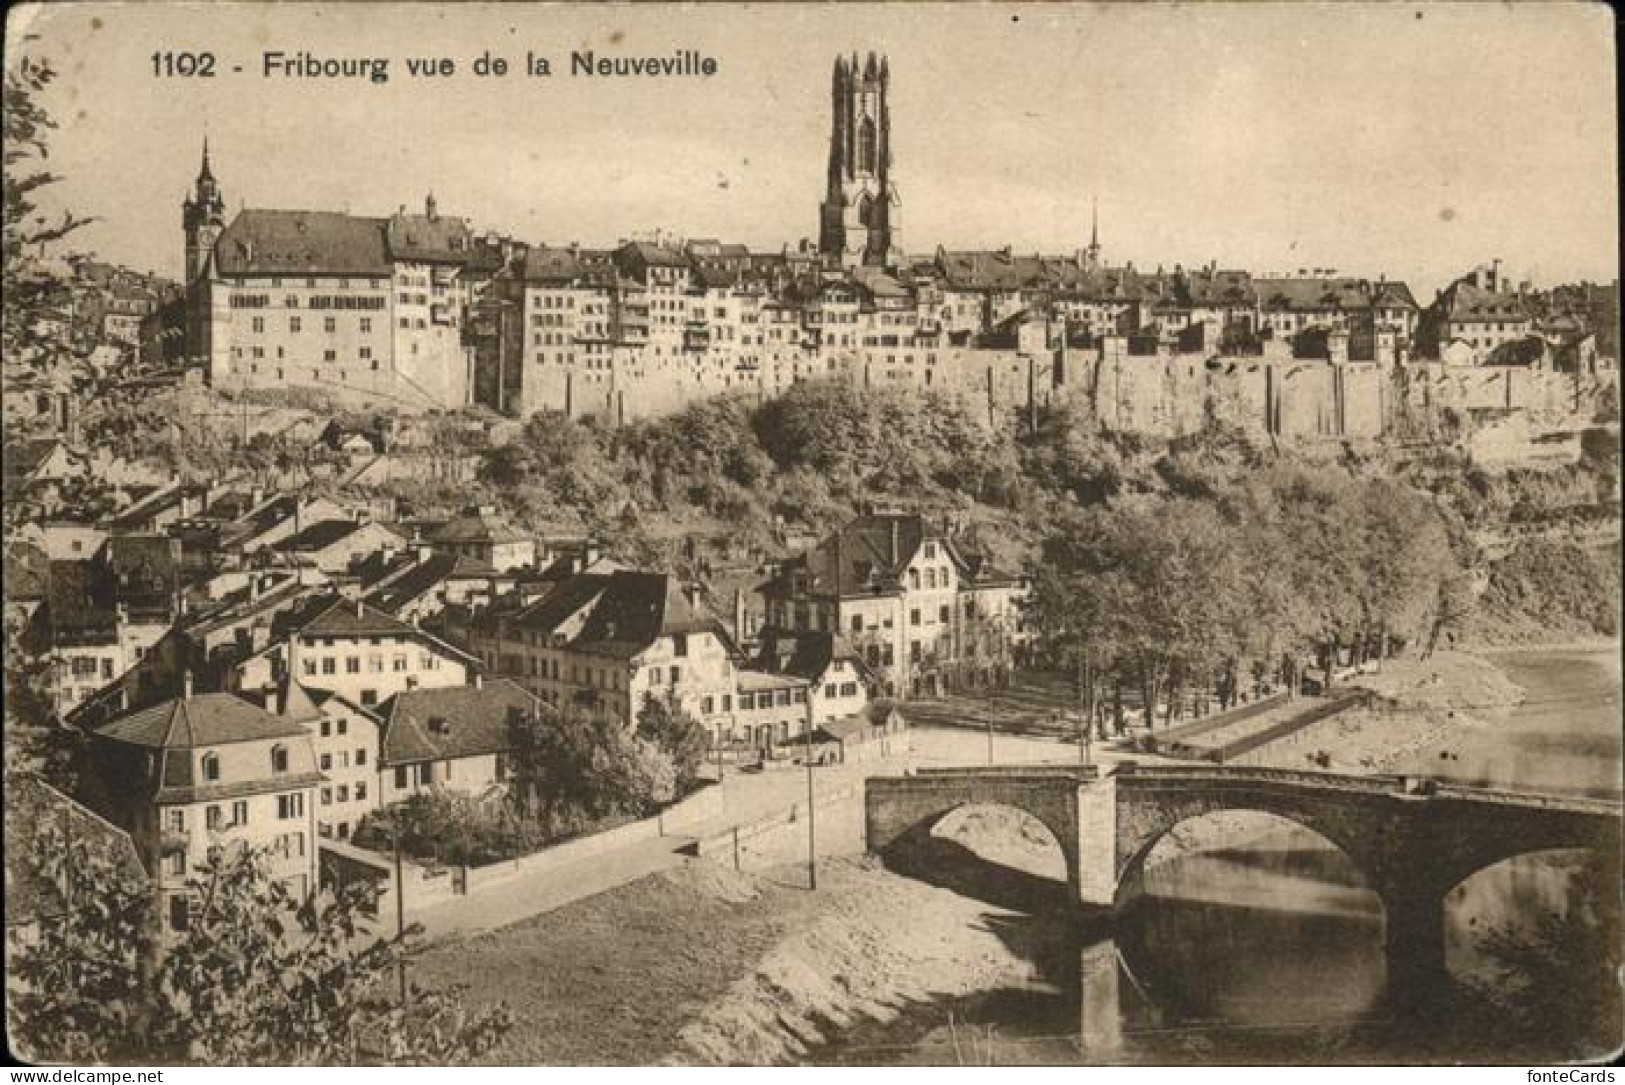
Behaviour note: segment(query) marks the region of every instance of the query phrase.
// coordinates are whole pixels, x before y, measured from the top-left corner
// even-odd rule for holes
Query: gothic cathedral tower
[[[886,58],[870,53],[861,69],[855,52],[850,59],[840,56],[835,61],[832,90],[832,127],[827,194],[821,206],[820,250],[826,262],[832,266],[893,265],[901,261],[899,196],[892,179],[889,101],[889,70]]]
[[[224,203],[217,183],[210,169],[207,138],[203,145],[202,162],[193,193],[183,202],[183,223],[185,238],[185,284],[191,285],[202,272],[216,241],[223,229]]]

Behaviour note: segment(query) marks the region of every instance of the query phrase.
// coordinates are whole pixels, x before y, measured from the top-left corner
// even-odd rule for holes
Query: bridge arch
[[[1008,808],[1025,815],[1042,825],[1055,841],[1064,859],[1069,894],[1075,897],[1078,884],[1079,850],[1076,806],[1077,781],[1062,776],[973,778],[961,775],[917,776],[887,780],[871,779],[866,786],[866,833],[870,851],[894,862],[906,863],[911,854],[923,854],[936,828],[956,813],[976,807]]]
[[[1161,817],[1143,821],[1129,832],[1128,838],[1119,840],[1118,862],[1115,877],[1114,908],[1122,909],[1142,894],[1146,862],[1159,845],[1170,839],[1176,830],[1202,820],[1229,815],[1250,815],[1302,830],[1325,842],[1346,861],[1356,876],[1358,887],[1382,898],[1366,845],[1359,837],[1325,818],[1271,807],[1270,803],[1258,802],[1237,804],[1196,802],[1161,808]]]
[[[1119,796],[1115,870],[1116,900],[1122,904],[1139,892],[1145,859],[1166,836],[1181,824],[1210,815],[1243,812],[1268,815],[1299,826],[1326,840],[1350,860],[1365,886],[1378,891],[1383,865],[1379,841],[1373,840],[1368,820],[1349,816],[1338,804],[1329,804],[1289,792],[1261,789],[1208,786],[1199,788],[1169,787],[1124,789]]]

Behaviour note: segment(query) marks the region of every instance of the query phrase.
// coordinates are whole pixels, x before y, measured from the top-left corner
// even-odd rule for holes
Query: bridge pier
[[[1443,1008],[1450,986],[1445,949],[1444,896],[1428,887],[1396,886],[1378,890],[1384,908],[1386,984],[1387,1002],[1394,1008],[1413,1016],[1427,1016]]]
[[[1118,1054],[1122,1046],[1123,1028],[1118,953],[1114,942],[1108,938],[1083,946],[1080,952],[1079,979],[1080,986],[1079,1009],[1080,1018],[1079,1044],[1084,1053],[1106,1056]]]

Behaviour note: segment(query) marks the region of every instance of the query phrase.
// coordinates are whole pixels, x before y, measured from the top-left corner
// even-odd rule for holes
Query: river
[[[1540,987],[1573,979],[1562,967],[1512,973],[1532,985],[1524,1007],[1548,998],[1568,1012],[1534,1022],[1475,990],[1507,988],[1484,942],[1487,929],[1521,932],[1570,906],[1586,861],[1571,852],[1528,856],[1493,866],[1459,885],[1446,902],[1447,960],[1453,980],[1426,1022],[1385,1005],[1381,905],[1346,857],[1317,834],[1265,815],[1231,815],[1226,829],[1146,870],[1144,894],[1111,931],[1031,940],[1046,949],[1036,964],[1041,981],[951,1002],[917,1007],[889,1025],[859,1026],[817,1059],[848,1064],[946,1064],[1476,1062],[1596,1058],[1619,1040],[1618,1008],[1575,1006],[1573,989]],[[1474,784],[1545,792],[1618,796],[1621,775],[1620,665],[1617,649],[1498,652],[1491,657],[1527,694],[1524,704],[1490,723],[1418,752],[1395,770],[1436,775]],[[1618,945],[1617,912],[1602,935]],[[1058,919],[1035,912],[1029,922],[1053,927]]]

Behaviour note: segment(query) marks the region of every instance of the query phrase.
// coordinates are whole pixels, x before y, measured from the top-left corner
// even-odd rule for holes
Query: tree
[[[606,714],[571,704],[548,716],[518,719],[512,726],[516,796],[522,808],[554,835],[578,831],[610,818],[647,815],[656,807],[675,798],[676,776],[670,755],[653,742]]]
[[[671,700],[648,696],[637,716],[637,734],[654,744],[670,758],[675,776],[676,791],[680,794],[693,787],[710,746],[709,735],[697,719]]]
[[[37,100],[58,75],[50,63],[25,52],[34,35],[27,35],[12,46],[20,54],[5,74],[3,101],[4,129],[3,239],[1,243],[5,318],[0,329],[0,350],[7,362],[43,367],[68,351],[67,344],[41,332],[40,322],[66,285],[69,272],[42,259],[46,252],[91,221],[64,210],[54,221],[40,213],[39,198],[61,178],[41,167],[48,154],[47,136],[56,125]],[[81,258],[70,257],[69,265]]]
[[[75,884],[62,917],[43,923],[37,941],[21,945],[12,956],[8,1010],[12,1034],[31,1045],[30,1055],[72,1061],[223,1064],[441,1063],[475,1058],[511,1027],[511,1014],[502,1006],[477,1014],[466,1013],[452,993],[411,989],[404,1005],[389,1002],[390,981],[413,928],[390,940],[367,936],[361,920],[364,887],[297,900],[285,884],[269,877],[261,854],[247,850],[213,852],[187,883],[197,903],[184,930],[159,941],[151,886],[132,883],[113,859],[82,840],[65,840],[55,826],[42,822],[34,850],[41,876],[55,885]]]

